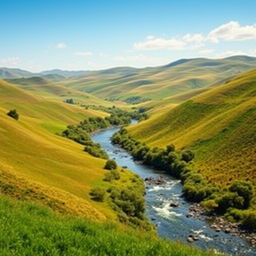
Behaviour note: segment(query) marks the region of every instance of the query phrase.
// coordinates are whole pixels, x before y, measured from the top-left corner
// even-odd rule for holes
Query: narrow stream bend
[[[115,159],[119,166],[125,166],[137,174],[142,178],[151,177],[159,177],[160,175],[167,179],[167,183],[162,185],[155,185],[151,186],[147,189],[145,199],[147,204],[146,213],[148,217],[153,223],[157,225],[157,230],[160,236],[172,240],[182,241],[183,243],[187,243],[187,237],[192,234],[197,236],[200,239],[192,244],[202,249],[212,249],[232,255],[237,255],[256,256],[256,248],[252,248],[247,242],[239,237],[223,232],[217,232],[209,227],[208,223],[206,221],[193,218],[187,218],[186,216],[189,212],[190,203],[184,200],[182,196],[182,186],[179,181],[164,173],[153,169],[149,167],[135,162],[128,152],[111,143],[111,138],[113,134],[119,130],[119,128],[109,128],[109,129],[101,131],[93,135],[92,139],[96,142],[100,144],[103,149],[107,152],[110,158]],[[179,203],[179,207],[170,207],[170,202],[174,200]]]

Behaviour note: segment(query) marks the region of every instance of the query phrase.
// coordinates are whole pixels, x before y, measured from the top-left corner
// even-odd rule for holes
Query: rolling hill
[[[137,69],[126,67],[90,72],[77,78],[69,79],[62,82],[66,86],[90,93],[102,98],[112,100],[122,100],[131,103],[138,103],[151,100],[156,100],[160,101],[169,97],[169,102],[175,103],[179,103],[188,98],[195,92],[195,94],[199,93],[210,86],[217,86],[242,72],[247,71],[256,67],[256,58],[245,56],[235,56],[223,59],[206,59],[202,58],[192,59],[182,59],[164,66]]]
[[[93,95],[70,88],[67,88],[61,85],[49,80],[44,77],[36,76],[26,78],[6,79],[6,81],[18,86],[19,87],[32,93],[37,95],[62,101],[72,98],[75,102],[79,103],[88,104],[94,104],[110,106],[112,104],[100,99]]]
[[[15,190],[14,196],[18,198],[23,195],[30,195],[32,200],[49,203],[68,210],[68,212],[79,212],[88,218],[104,220],[107,216],[114,219],[114,215],[108,206],[99,204],[90,199],[89,192],[94,183],[102,179],[105,173],[103,168],[105,160],[95,158],[84,152],[82,146],[58,135],[68,124],[77,123],[87,117],[92,116],[105,116],[106,114],[102,112],[93,110],[86,110],[80,107],[39,97],[25,91],[11,84],[4,81],[0,81],[0,131],[0,179],[1,189],[7,189],[6,195]],[[20,116],[18,122],[5,114],[10,110],[15,108],[18,112]]]
[[[164,147],[168,144],[173,143],[179,149],[188,148],[195,152],[196,156],[194,162],[195,166],[206,176],[213,181],[220,184],[225,185],[229,184],[233,179],[247,179],[252,181],[256,187],[256,132],[256,71],[254,70],[236,77],[215,88],[213,88],[175,107],[166,108],[162,111],[154,112],[150,118],[129,129],[130,133],[137,138],[147,143],[151,146],[155,146]]]

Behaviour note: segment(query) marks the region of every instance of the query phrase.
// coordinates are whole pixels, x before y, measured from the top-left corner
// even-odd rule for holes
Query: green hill
[[[103,206],[90,200],[89,192],[96,182],[102,179],[105,173],[103,169],[104,164],[104,160],[95,158],[84,152],[82,146],[58,135],[57,134],[62,132],[68,124],[75,124],[87,117],[92,116],[107,116],[103,112],[92,110],[86,110],[77,106],[50,100],[30,94],[13,85],[0,80],[0,131],[0,170],[3,175],[1,178],[2,184],[12,184],[19,187],[23,184],[23,179],[29,184],[38,183],[37,189],[39,194],[46,190],[51,191],[52,189],[55,193],[47,193],[47,197],[61,198],[69,207],[79,209],[84,206],[86,209],[81,211],[88,211],[85,215],[95,217],[97,215],[104,219],[106,214],[115,217],[106,204]],[[18,121],[5,114],[11,109],[16,109],[20,117]],[[10,174],[17,178],[3,179]],[[76,205],[84,205],[80,207],[73,207]]]
[[[178,149],[188,148],[195,152],[196,156],[194,162],[195,166],[207,177],[218,184],[227,185],[234,179],[242,179],[251,180],[256,187],[256,132],[256,70],[243,74],[219,86],[194,97],[182,104],[175,107],[167,107],[154,112],[149,120],[144,121],[137,125],[130,128],[129,130],[132,135],[152,146],[156,146],[165,147],[167,144],[174,143]]]
[[[247,71],[256,67],[256,58],[245,56],[235,56],[230,58],[213,60],[201,58],[195,59],[185,59],[174,62],[164,66],[139,69],[125,67],[99,71],[89,72],[80,77],[63,81],[66,86],[97,95],[98,97],[105,98],[112,100],[122,100],[131,103],[137,103],[152,100],[161,100],[172,97],[169,101],[173,103],[181,102],[195,92],[201,93],[200,91],[212,85],[218,85],[242,72]]]
[[[108,223],[101,224],[69,216],[58,216],[52,213],[49,209],[39,206],[34,203],[24,203],[16,202],[0,195],[0,244],[1,242],[0,253],[3,256],[20,255],[41,255],[72,256],[86,255],[91,256],[96,255],[123,256],[121,255],[138,256],[146,255],[149,256],[153,255],[170,256],[177,256],[179,255],[188,256],[218,255],[212,252],[201,252],[197,249],[174,242],[170,242],[145,233],[128,229],[122,229],[114,224]]]
[[[110,106],[110,103],[105,102],[105,101],[87,93],[76,90],[71,88],[67,88],[59,84],[57,85],[53,79],[58,79],[58,76],[50,75],[47,75],[44,77],[36,76],[26,78],[6,79],[6,81],[16,85],[21,88],[43,97],[51,98],[63,101],[67,99],[72,98],[76,102],[88,104],[97,104]],[[50,77],[52,80],[45,79],[45,77]]]

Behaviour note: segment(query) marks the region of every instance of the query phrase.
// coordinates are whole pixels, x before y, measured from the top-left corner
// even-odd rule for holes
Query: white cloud
[[[9,67],[16,67],[20,62],[20,58],[18,57],[9,57],[1,59],[0,60],[0,66]]]
[[[248,25],[242,26],[236,21],[231,21],[227,23],[220,26],[205,34],[200,33],[190,34],[186,34],[180,37],[173,37],[168,39],[164,38],[158,38],[151,35],[147,37],[144,41],[135,43],[134,48],[138,50],[157,50],[161,49],[170,50],[174,50],[199,49],[205,46],[206,42],[213,42],[217,43],[220,41],[235,41],[256,40],[256,25]]]
[[[219,42],[220,40],[229,41],[235,41],[252,40],[256,40],[256,26],[255,24],[251,25],[242,26],[236,21],[229,21],[231,22],[222,25],[212,30],[208,35],[208,39],[214,42]]]
[[[161,38],[156,38],[152,36],[148,36],[144,42],[138,42],[134,44],[134,48],[140,50],[152,50],[161,49],[178,50],[182,49],[185,47],[186,43],[181,40],[178,40],[174,38],[169,39]]]
[[[79,56],[92,56],[93,55],[92,52],[88,51],[84,51],[86,52],[75,52],[74,55]]]
[[[186,42],[188,42],[201,43],[205,41],[205,37],[201,34],[187,34],[185,35],[184,35],[182,39]]]
[[[65,43],[61,42],[57,44],[56,47],[58,49],[63,49],[67,48],[67,45]]]

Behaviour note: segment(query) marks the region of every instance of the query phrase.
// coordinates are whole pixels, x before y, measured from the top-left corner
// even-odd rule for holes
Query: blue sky
[[[132,66],[139,67],[160,65],[165,64],[180,58],[208,57],[213,58],[219,58],[239,54],[256,55],[256,1],[250,0],[172,0],[129,0],[100,0],[71,0],[35,0],[31,1],[25,0],[0,0],[0,26],[1,30],[0,49],[0,66],[17,67],[33,71],[37,71],[56,68],[72,70],[79,69],[87,70],[99,69],[117,66]]]

